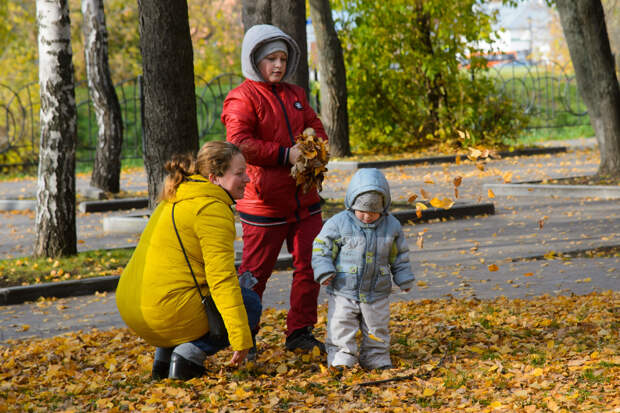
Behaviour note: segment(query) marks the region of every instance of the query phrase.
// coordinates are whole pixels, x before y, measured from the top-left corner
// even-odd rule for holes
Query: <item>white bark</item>
[[[76,252],[75,204],[75,151],[77,132],[77,122],[74,89],[70,25],[68,0],[36,0],[37,11],[39,58],[39,78],[41,102],[40,120],[41,124],[38,179],[37,202],[35,221],[36,238],[34,252],[35,256],[51,256],[71,254]]]
[[[95,111],[98,128],[98,136],[91,185],[106,191],[114,193],[119,192],[120,186],[121,155],[123,135],[121,110],[110,74],[108,59],[108,45],[103,0],[82,0],[83,26],[85,55],[89,92]]]

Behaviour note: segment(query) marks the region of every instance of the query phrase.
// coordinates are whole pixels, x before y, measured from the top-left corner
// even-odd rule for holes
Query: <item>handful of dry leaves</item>
[[[324,174],[327,170],[326,165],[329,159],[328,147],[323,139],[317,137],[313,128],[308,128],[303,131],[302,135],[296,136],[296,143],[300,144],[301,155],[291,169],[291,175],[296,181],[296,185],[302,185],[303,192],[306,193],[311,189],[316,186],[320,192],[322,189],[322,182],[324,178]]]

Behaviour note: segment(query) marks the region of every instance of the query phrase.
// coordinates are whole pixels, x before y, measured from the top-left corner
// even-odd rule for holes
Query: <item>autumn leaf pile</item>
[[[315,131],[311,128],[306,128],[302,134],[296,138],[296,144],[300,144],[301,155],[291,169],[291,175],[296,181],[296,185],[302,186],[302,190],[305,194],[310,190],[315,187],[320,191],[322,190],[322,183],[324,179],[324,174],[327,170],[326,166],[329,160],[328,148],[326,142],[315,135]]]
[[[228,349],[206,360],[206,377],[185,382],[166,380],[150,381],[153,348],[126,329],[69,334],[64,336],[10,343],[0,348],[0,412],[13,411],[117,412],[122,411],[164,412],[183,411],[263,411],[356,412],[360,411],[523,412],[617,412],[620,407],[620,343],[618,335],[620,323],[620,292],[607,292],[580,296],[544,296],[529,300],[500,298],[483,301],[468,299],[419,300],[392,304],[391,334],[394,369],[377,372],[352,368],[339,376],[327,369],[323,358],[316,354],[298,354],[284,351],[285,311],[269,310],[264,313],[262,329],[258,336],[259,360],[238,370],[224,367],[232,352]],[[321,307],[317,335],[324,335],[325,307]],[[408,379],[383,383],[368,383],[399,377]]]

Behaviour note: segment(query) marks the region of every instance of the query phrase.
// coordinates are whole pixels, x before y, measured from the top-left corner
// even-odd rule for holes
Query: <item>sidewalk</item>
[[[595,151],[570,149],[566,152],[517,158],[505,158],[488,162],[484,171],[478,170],[473,163],[449,164],[430,164],[388,167],[383,170],[391,185],[393,200],[403,201],[423,188],[433,196],[453,197],[452,178],[457,175],[464,177],[459,192],[459,201],[472,205],[493,202],[496,214],[456,220],[437,220],[405,226],[418,286],[408,294],[393,294],[394,301],[447,296],[488,298],[500,295],[523,298],[544,294],[580,294],[611,289],[618,290],[620,274],[620,257],[602,257],[546,260],[541,257],[577,251],[608,248],[620,245],[620,200],[557,197],[552,194],[541,197],[523,196],[499,196],[490,199],[485,184],[498,184],[509,178],[513,183],[596,173],[599,154]],[[1,340],[59,334],[67,330],[116,327],[123,325],[115,306],[112,292],[100,296],[74,297],[36,303],[0,307]],[[27,246],[32,245],[35,236],[27,229],[33,225],[33,214],[0,212],[0,231],[7,235],[0,245],[0,257],[27,255]],[[103,216],[128,214],[119,211],[112,213],[78,214],[78,236],[82,241],[80,250],[124,246],[137,240],[138,234],[127,235],[101,236]],[[289,269],[274,274],[264,297],[266,307],[287,308],[291,274]],[[322,197],[342,200],[349,179],[354,170],[333,170],[328,171]],[[128,180],[134,185],[141,179],[135,174],[123,179],[123,190]],[[418,236],[423,231],[423,249],[419,249]],[[321,290],[320,301],[326,298]],[[0,191],[4,194],[4,188],[0,182]],[[430,178],[434,184],[424,183]]]

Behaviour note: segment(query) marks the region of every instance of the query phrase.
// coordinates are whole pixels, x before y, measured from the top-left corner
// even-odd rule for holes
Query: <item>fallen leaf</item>
[[[489,198],[495,198],[495,195],[493,191],[489,188],[487,194]]]
[[[382,343],[386,342],[382,339],[369,332],[368,334],[368,338],[370,338],[372,340]]]
[[[488,269],[491,273],[492,272],[498,271],[499,267],[495,264],[492,264],[488,265]]]

